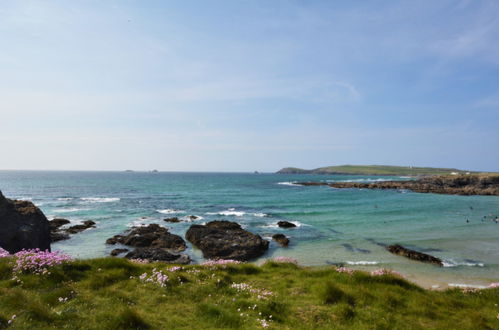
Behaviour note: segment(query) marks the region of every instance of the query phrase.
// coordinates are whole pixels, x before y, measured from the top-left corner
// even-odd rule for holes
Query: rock
[[[85,230],[86,229],[91,228],[95,228],[95,222],[94,222],[91,220],[86,220],[80,225],[75,225],[70,227],[65,231],[71,234],[76,234]]]
[[[143,259],[151,261],[161,261],[170,263],[183,264],[189,264],[191,260],[190,260],[189,256],[181,254],[173,254],[161,248],[138,248],[133,251],[126,254],[125,258],[132,259]]]
[[[112,256],[116,256],[125,252],[127,252],[130,250],[123,248],[119,248],[117,249],[113,249],[110,254]]]
[[[286,247],[287,247],[289,243],[289,239],[283,234],[275,234],[272,236],[273,240],[274,240],[280,244],[281,246]]]
[[[173,217],[169,218],[165,218],[164,221],[166,222],[177,223],[182,221],[177,217]]]
[[[64,231],[60,231],[56,230],[57,231],[51,231],[50,235],[52,243],[53,242],[58,242],[56,241],[66,240],[70,238],[69,234],[68,233]]]
[[[60,218],[54,218],[54,219],[49,221],[49,223],[51,231],[59,229],[62,226],[70,223],[70,221],[66,219]]]
[[[203,252],[204,258],[216,259],[230,259],[244,261],[259,257],[265,253],[268,248],[269,242],[254,234],[241,228],[238,223],[226,221],[213,221],[203,225],[192,225],[186,233],[186,238]]]
[[[36,207],[33,203],[28,201],[12,200],[5,198],[0,191],[0,247],[6,250],[10,253],[15,253],[23,249],[31,249],[38,248],[41,250],[50,250],[50,226],[47,219],[40,209]]]
[[[194,215],[190,215],[189,218],[191,221],[196,220],[200,217]]]
[[[459,195],[492,195],[499,196],[499,175],[495,174],[475,174],[471,175],[447,175],[424,177],[417,180],[395,181],[389,181],[370,183],[348,182],[336,182],[332,183],[320,182],[301,182],[296,184],[306,186],[319,186],[326,185],[335,188],[389,189],[408,190],[421,193],[454,194]]]
[[[286,221],[280,221],[276,224],[280,227],[283,228],[292,228],[296,227],[296,225],[290,222]]]
[[[176,251],[182,251],[186,249],[186,243],[180,236],[169,233],[167,229],[156,224],[149,224],[151,225],[140,227],[134,227],[124,235],[117,235],[111,238],[106,241],[107,244],[114,244],[119,243],[134,247],[144,247],[168,249]]]
[[[386,248],[389,252],[406,257],[413,260],[429,263],[435,264],[439,266],[443,266],[442,260],[440,259],[424,253],[408,249],[400,245],[396,244],[397,245],[390,245]]]

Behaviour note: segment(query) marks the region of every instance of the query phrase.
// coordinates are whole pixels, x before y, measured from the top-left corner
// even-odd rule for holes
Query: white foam
[[[268,214],[262,213],[253,213],[253,216],[258,217],[268,217]]]
[[[487,286],[479,285],[474,285],[458,283],[449,283],[448,285],[449,287],[466,288],[483,289],[487,288],[485,287]]]
[[[380,263],[377,261],[347,261],[346,263],[349,265],[376,265]]]
[[[480,262],[475,263],[469,262],[456,262],[453,260],[446,260],[442,262],[444,268],[445,267],[456,267],[460,266],[477,267],[483,267],[486,265],[483,263],[478,263]]]
[[[243,211],[236,211],[235,208],[230,208],[228,209],[223,211],[215,212],[208,212],[205,214],[213,215],[232,216],[240,217],[245,215],[247,213]]]
[[[58,201],[69,201],[73,199],[74,198],[69,197],[65,197],[63,198],[57,198]]]
[[[89,209],[79,208],[60,208],[58,209],[54,209],[53,212],[58,213],[68,213],[82,211],[88,210]]]
[[[159,213],[166,214],[171,214],[184,213],[186,212],[182,210],[168,209],[163,209],[161,210],[155,210]]]
[[[91,203],[101,203],[116,202],[120,200],[120,198],[112,197],[85,197],[80,199],[83,200],[83,201]]]
[[[279,182],[276,184],[280,185],[293,186],[301,186],[295,181],[291,182]]]

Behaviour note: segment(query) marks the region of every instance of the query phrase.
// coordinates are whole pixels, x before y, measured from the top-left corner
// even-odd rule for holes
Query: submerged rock
[[[276,224],[280,227],[283,228],[291,228],[298,227],[295,224],[287,221],[280,221]]]
[[[140,227],[134,227],[125,234],[127,235],[116,235],[105,242],[108,244],[114,244],[119,243],[134,247],[141,247],[162,248],[177,251],[182,251],[186,249],[186,243],[180,236],[169,233],[167,229],[156,224],[149,224],[151,225]]]
[[[42,250],[50,250],[50,226],[48,221],[43,212],[30,201],[12,200],[5,198],[0,191],[0,247],[6,250],[10,253],[15,253],[23,249],[31,249],[38,248]]]
[[[184,264],[189,264],[191,260],[188,255],[180,254],[173,254],[161,248],[138,248],[133,251],[125,255],[125,258],[132,259],[143,259],[151,261],[159,261],[171,263]]]
[[[204,258],[217,259],[230,259],[242,261],[246,261],[260,256],[265,253],[268,248],[269,242],[259,236],[245,230],[238,224],[234,222],[224,221],[213,221],[203,225],[192,225],[186,233],[186,238],[203,252]]]
[[[275,234],[271,237],[282,246],[287,247],[289,243],[289,239],[283,234]]]
[[[396,244],[397,245],[389,245],[389,246],[385,248],[391,253],[403,256],[413,260],[429,263],[435,264],[439,266],[443,266],[442,260],[440,259],[424,253],[409,249],[406,248],[400,245]]]

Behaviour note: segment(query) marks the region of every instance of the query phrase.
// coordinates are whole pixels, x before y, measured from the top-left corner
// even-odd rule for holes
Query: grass
[[[219,266],[183,266],[180,270],[170,271],[172,265],[159,263],[149,264],[137,264],[124,259],[107,258],[75,261],[52,268],[49,275],[23,274],[19,276],[20,282],[12,281],[12,260],[4,258],[0,260],[0,328],[25,329],[203,329],[259,329],[266,321],[271,329],[435,329],[498,329],[499,288],[467,292],[457,289],[442,291],[426,290],[393,275],[373,276],[360,271],[353,274],[339,273],[332,267],[300,267],[290,263],[268,263],[262,266],[243,264]],[[169,276],[164,288],[155,283],[145,283],[138,278],[143,273],[151,274],[154,268]],[[233,287],[233,283],[246,284],[237,288]],[[7,323],[16,314],[12,324]]]
[[[333,166],[323,167],[312,170],[305,170],[291,167],[282,169],[277,173],[293,173],[298,174],[302,173],[304,174],[308,173],[313,174],[341,174],[364,175],[400,175],[409,176],[432,175],[443,175],[450,174],[453,172],[463,174],[467,172],[474,173],[472,172],[449,168],[416,167],[404,166],[369,165],[342,165],[338,166]]]

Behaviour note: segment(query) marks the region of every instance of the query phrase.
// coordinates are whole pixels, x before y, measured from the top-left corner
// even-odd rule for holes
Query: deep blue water
[[[236,221],[249,230],[269,239],[273,233],[284,233],[292,239],[289,248],[283,248],[272,242],[269,251],[262,259],[277,256],[295,257],[302,265],[324,265],[334,263],[348,263],[353,267],[372,269],[383,267],[394,269],[426,285],[452,283],[462,283],[482,285],[499,280],[499,225],[490,220],[499,213],[499,196],[459,196],[415,193],[407,191],[382,190],[334,189],[327,187],[303,187],[290,184],[295,181],[342,181],[351,180],[366,181],[373,180],[406,179],[397,177],[327,175],[302,175],[218,173],[80,172],[54,172],[0,171],[0,189],[8,198],[31,199],[49,218],[64,217],[75,223],[89,219],[97,222],[97,227],[74,236],[69,240],[53,244],[53,249],[64,251],[76,257],[89,258],[108,255],[115,246],[107,246],[104,240],[134,225],[158,223],[167,227],[174,233],[183,236],[190,225],[217,219]],[[442,268],[415,262],[387,253],[382,244],[398,243],[445,259],[447,267]],[[193,222],[165,223],[164,218],[174,216],[186,219],[191,214],[201,218]],[[282,229],[275,226],[278,220],[289,220],[299,225],[294,229]],[[203,260],[200,252],[190,246],[187,252],[198,262]]]

